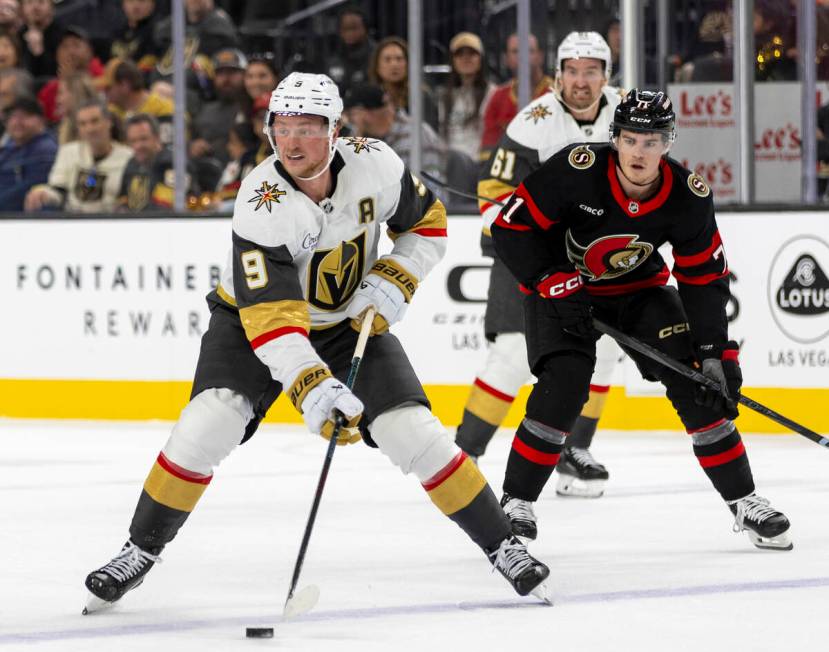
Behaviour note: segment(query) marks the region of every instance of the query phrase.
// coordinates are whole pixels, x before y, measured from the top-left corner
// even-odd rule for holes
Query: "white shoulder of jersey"
[[[280,175],[275,166],[275,155],[271,155],[251,171],[242,181],[235,201],[232,225],[233,230],[238,236],[264,246],[271,247],[286,244],[291,248],[293,236],[297,231],[297,222],[314,218],[308,208],[301,200],[299,194],[284,177]]]
[[[349,196],[362,197],[377,193],[380,189],[398,185],[404,170],[404,163],[391,147],[381,140],[367,137],[340,137],[336,146],[345,164],[338,177],[338,187],[345,182]]]
[[[566,114],[558,100],[555,92],[551,90],[534,100],[516,114],[507,127],[506,134],[512,140],[531,149],[537,149],[540,142],[549,139],[550,131],[550,126]]]

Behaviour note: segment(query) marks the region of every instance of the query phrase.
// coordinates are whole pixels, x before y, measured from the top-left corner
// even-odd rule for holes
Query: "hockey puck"
[[[247,627],[246,630],[246,638],[273,638],[274,634],[274,629],[270,627]]]

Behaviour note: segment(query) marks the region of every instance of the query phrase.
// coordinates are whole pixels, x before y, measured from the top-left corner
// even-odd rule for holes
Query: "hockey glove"
[[[376,311],[370,335],[381,334],[402,318],[417,286],[417,279],[395,260],[383,257],[377,260],[356,291],[345,313],[352,321],[351,326],[359,332],[362,325],[362,316],[369,307],[374,307]]]
[[[739,347],[735,341],[729,341],[724,344],[710,345],[700,345],[698,353],[704,375],[718,382],[723,392],[717,392],[703,385],[698,385],[695,392],[695,401],[701,405],[723,413],[729,419],[735,419],[738,415],[737,404],[742,383],[742,375],[738,359]]]
[[[327,367],[321,365],[302,372],[295,382],[288,396],[296,408],[301,412],[308,427],[311,431],[330,440],[335,426],[334,422],[337,412],[345,417],[344,427],[340,429],[337,445],[355,443],[361,439],[359,431],[355,427],[361,419],[364,404],[342,383],[333,377]]]
[[[583,288],[583,284],[580,274],[576,271],[554,272],[543,275],[535,285],[536,289],[541,296],[550,300],[549,307],[551,315],[559,321],[563,331],[578,337],[592,337],[595,332],[593,327],[591,306],[588,296]]]

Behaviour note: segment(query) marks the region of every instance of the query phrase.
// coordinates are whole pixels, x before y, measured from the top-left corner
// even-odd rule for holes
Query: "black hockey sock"
[[[504,492],[514,497],[532,502],[536,501],[558,462],[567,433],[525,418],[517,430],[509,456],[504,483]]]
[[[497,430],[498,426],[488,423],[467,410],[464,410],[463,420],[456,433],[455,442],[462,450],[468,454],[477,458],[484,454],[487,446]]]
[[[477,457],[483,455],[489,442],[505,418],[513,402],[515,397],[500,391],[491,386],[477,377],[471,388],[469,397],[465,406],[463,420],[456,433],[456,444],[468,454]]]
[[[598,420],[581,415],[577,419],[566,441],[566,446],[570,447],[587,449],[591,446],[592,440],[597,428]]]
[[[147,477],[130,526],[130,535],[133,543],[146,550],[158,546],[164,546],[173,539],[192,511],[212,478],[212,474],[206,475],[187,470],[171,461],[161,452]]]
[[[751,470],[747,455],[738,431],[734,429],[729,435],[711,444],[693,446],[694,452],[704,471],[711,481],[714,487],[726,501],[736,500],[744,497],[752,493],[755,487]]]
[[[511,531],[511,525],[493,492],[478,468],[463,451],[458,451],[456,455],[431,478],[421,483],[432,501],[440,510],[460,527],[476,544],[485,549],[494,546],[504,539]]]

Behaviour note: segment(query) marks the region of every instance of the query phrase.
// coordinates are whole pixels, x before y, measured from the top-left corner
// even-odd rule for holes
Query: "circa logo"
[[[769,275],[768,292],[769,305],[775,322],[782,332],[792,340],[802,343],[814,343],[829,335],[829,279],[823,269],[829,266],[829,245],[822,240],[813,236],[800,236],[790,240],[783,245],[774,258]]]

